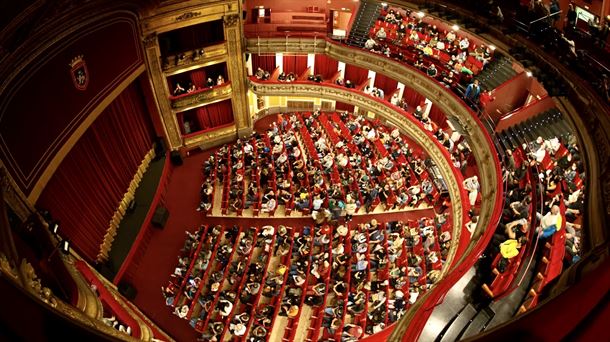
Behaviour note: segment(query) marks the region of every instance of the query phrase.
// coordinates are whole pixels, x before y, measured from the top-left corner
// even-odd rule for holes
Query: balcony
[[[189,93],[177,96],[171,96],[170,99],[172,109],[179,111],[183,111],[213,102],[230,98],[232,91],[231,82],[227,81],[226,83],[216,86],[202,89]]]
[[[218,44],[198,48],[191,51],[187,51],[173,55],[160,57],[160,62],[164,73],[168,76],[198,68],[204,66],[221,62],[226,60],[227,52],[227,48],[226,41]]]

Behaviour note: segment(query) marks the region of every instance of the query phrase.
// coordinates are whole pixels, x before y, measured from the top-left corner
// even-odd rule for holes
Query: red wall
[[[487,113],[495,120],[498,120],[500,116],[522,106],[525,102],[529,93],[528,90],[533,79],[532,77],[528,77],[526,73],[521,73],[502,84],[493,91],[493,95],[496,99],[496,101],[492,101],[486,108]],[[502,113],[498,115],[498,109]]]
[[[21,189],[28,194],[53,157],[80,124],[100,102],[128,76],[144,63],[137,29],[136,18],[126,14],[108,19],[100,20],[65,38],[55,45],[44,51],[7,87],[8,91],[1,95],[0,112],[0,157]],[[83,54],[88,70],[90,83],[85,91],[77,90],[73,83],[69,64],[74,57]]]

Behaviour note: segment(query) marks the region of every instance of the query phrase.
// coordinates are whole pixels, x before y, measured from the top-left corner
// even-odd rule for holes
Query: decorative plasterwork
[[[229,14],[231,15],[226,15],[223,17],[223,21],[225,25],[225,27],[233,27],[238,23],[239,23],[240,16],[237,14]]]
[[[199,11],[195,11],[197,12],[186,12],[180,15],[175,17],[175,21],[181,21],[188,20],[192,19],[201,15],[201,12]]]
[[[172,109],[179,111],[183,111],[190,108],[213,102],[217,102],[218,100],[223,99],[229,98],[232,92],[232,84],[228,82],[221,86],[219,86],[172,100],[171,105]]]
[[[235,124],[208,132],[206,132],[193,136],[184,139],[184,143],[187,148],[195,147],[199,146],[205,149],[210,147],[217,146],[229,140],[226,139],[234,140],[236,137],[237,132]]]
[[[167,56],[163,56],[161,63],[163,72],[167,75],[175,74],[212,64],[215,64],[226,60],[227,52],[226,42],[214,45],[202,47],[193,51],[186,51],[182,53],[183,57],[181,60],[180,54]],[[199,55],[199,50],[203,50],[203,54]]]

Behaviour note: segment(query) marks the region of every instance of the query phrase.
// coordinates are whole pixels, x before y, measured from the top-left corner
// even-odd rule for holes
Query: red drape
[[[228,72],[227,74],[226,67],[226,63],[222,63],[218,64],[214,64],[206,67],[205,69],[208,76],[206,76],[212,78],[213,81],[216,82],[218,76],[221,75],[224,77],[225,81],[229,81]]]
[[[232,123],[234,121],[233,118],[231,100],[226,100],[220,102],[197,108],[196,111],[200,129],[204,130]]]
[[[375,77],[375,79],[374,86],[383,90],[385,94],[389,95],[392,92],[396,89],[397,85],[398,82],[395,80],[382,74],[377,73]]]
[[[444,113],[441,111],[439,107],[433,104],[431,107],[429,114],[430,119],[436,123],[439,127],[446,128],[448,125],[446,121],[446,117]]]
[[[347,64],[346,67],[344,80],[349,80],[356,86],[357,86],[363,83],[368,77],[368,70],[361,68],[357,66]]]
[[[252,54],[251,56],[252,60],[253,72],[257,72],[256,71],[259,67],[262,69],[271,73],[275,70],[276,66],[275,60],[275,56],[273,55],[264,55]]]
[[[405,86],[403,94],[403,98],[405,102],[406,101],[410,108],[414,108],[421,104],[421,102],[425,100],[425,97],[414,90],[406,86]]]
[[[315,59],[314,74],[318,74],[322,75],[322,78],[326,80],[331,78],[337,73],[338,69],[338,61],[324,54],[316,54]]]
[[[335,109],[338,110],[352,112],[354,111],[354,105],[344,103],[340,102],[336,102]]]
[[[191,82],[198,88],[204,88],[206,84],[206,73],[204,69],[198,69],[200,70],[195,70],[190,73]]]
[[[143,101],[143,97],[137,81],[123,91],[102,113],[78,141],[62,162],[43,191],[36,205],[49,210],[54,218],[60,221],[60,235],[72,241],[72,246],[84,257],[90,261],[95,260],[111,219],[140,164],[152,145],[153,130]]]
[[[299,76],[304,72],[307,67],[307,56],[303,55],[283,55],[283,72],[287,74],[292,72]]]

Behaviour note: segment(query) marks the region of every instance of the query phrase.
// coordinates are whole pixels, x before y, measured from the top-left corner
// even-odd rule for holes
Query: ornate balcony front
[[[195,91],[191,93],[170,97],[171,105],[172,109],[178,112],[183,111],[211,103],[231,98],[232,88],[230,81],[220,85]]]

